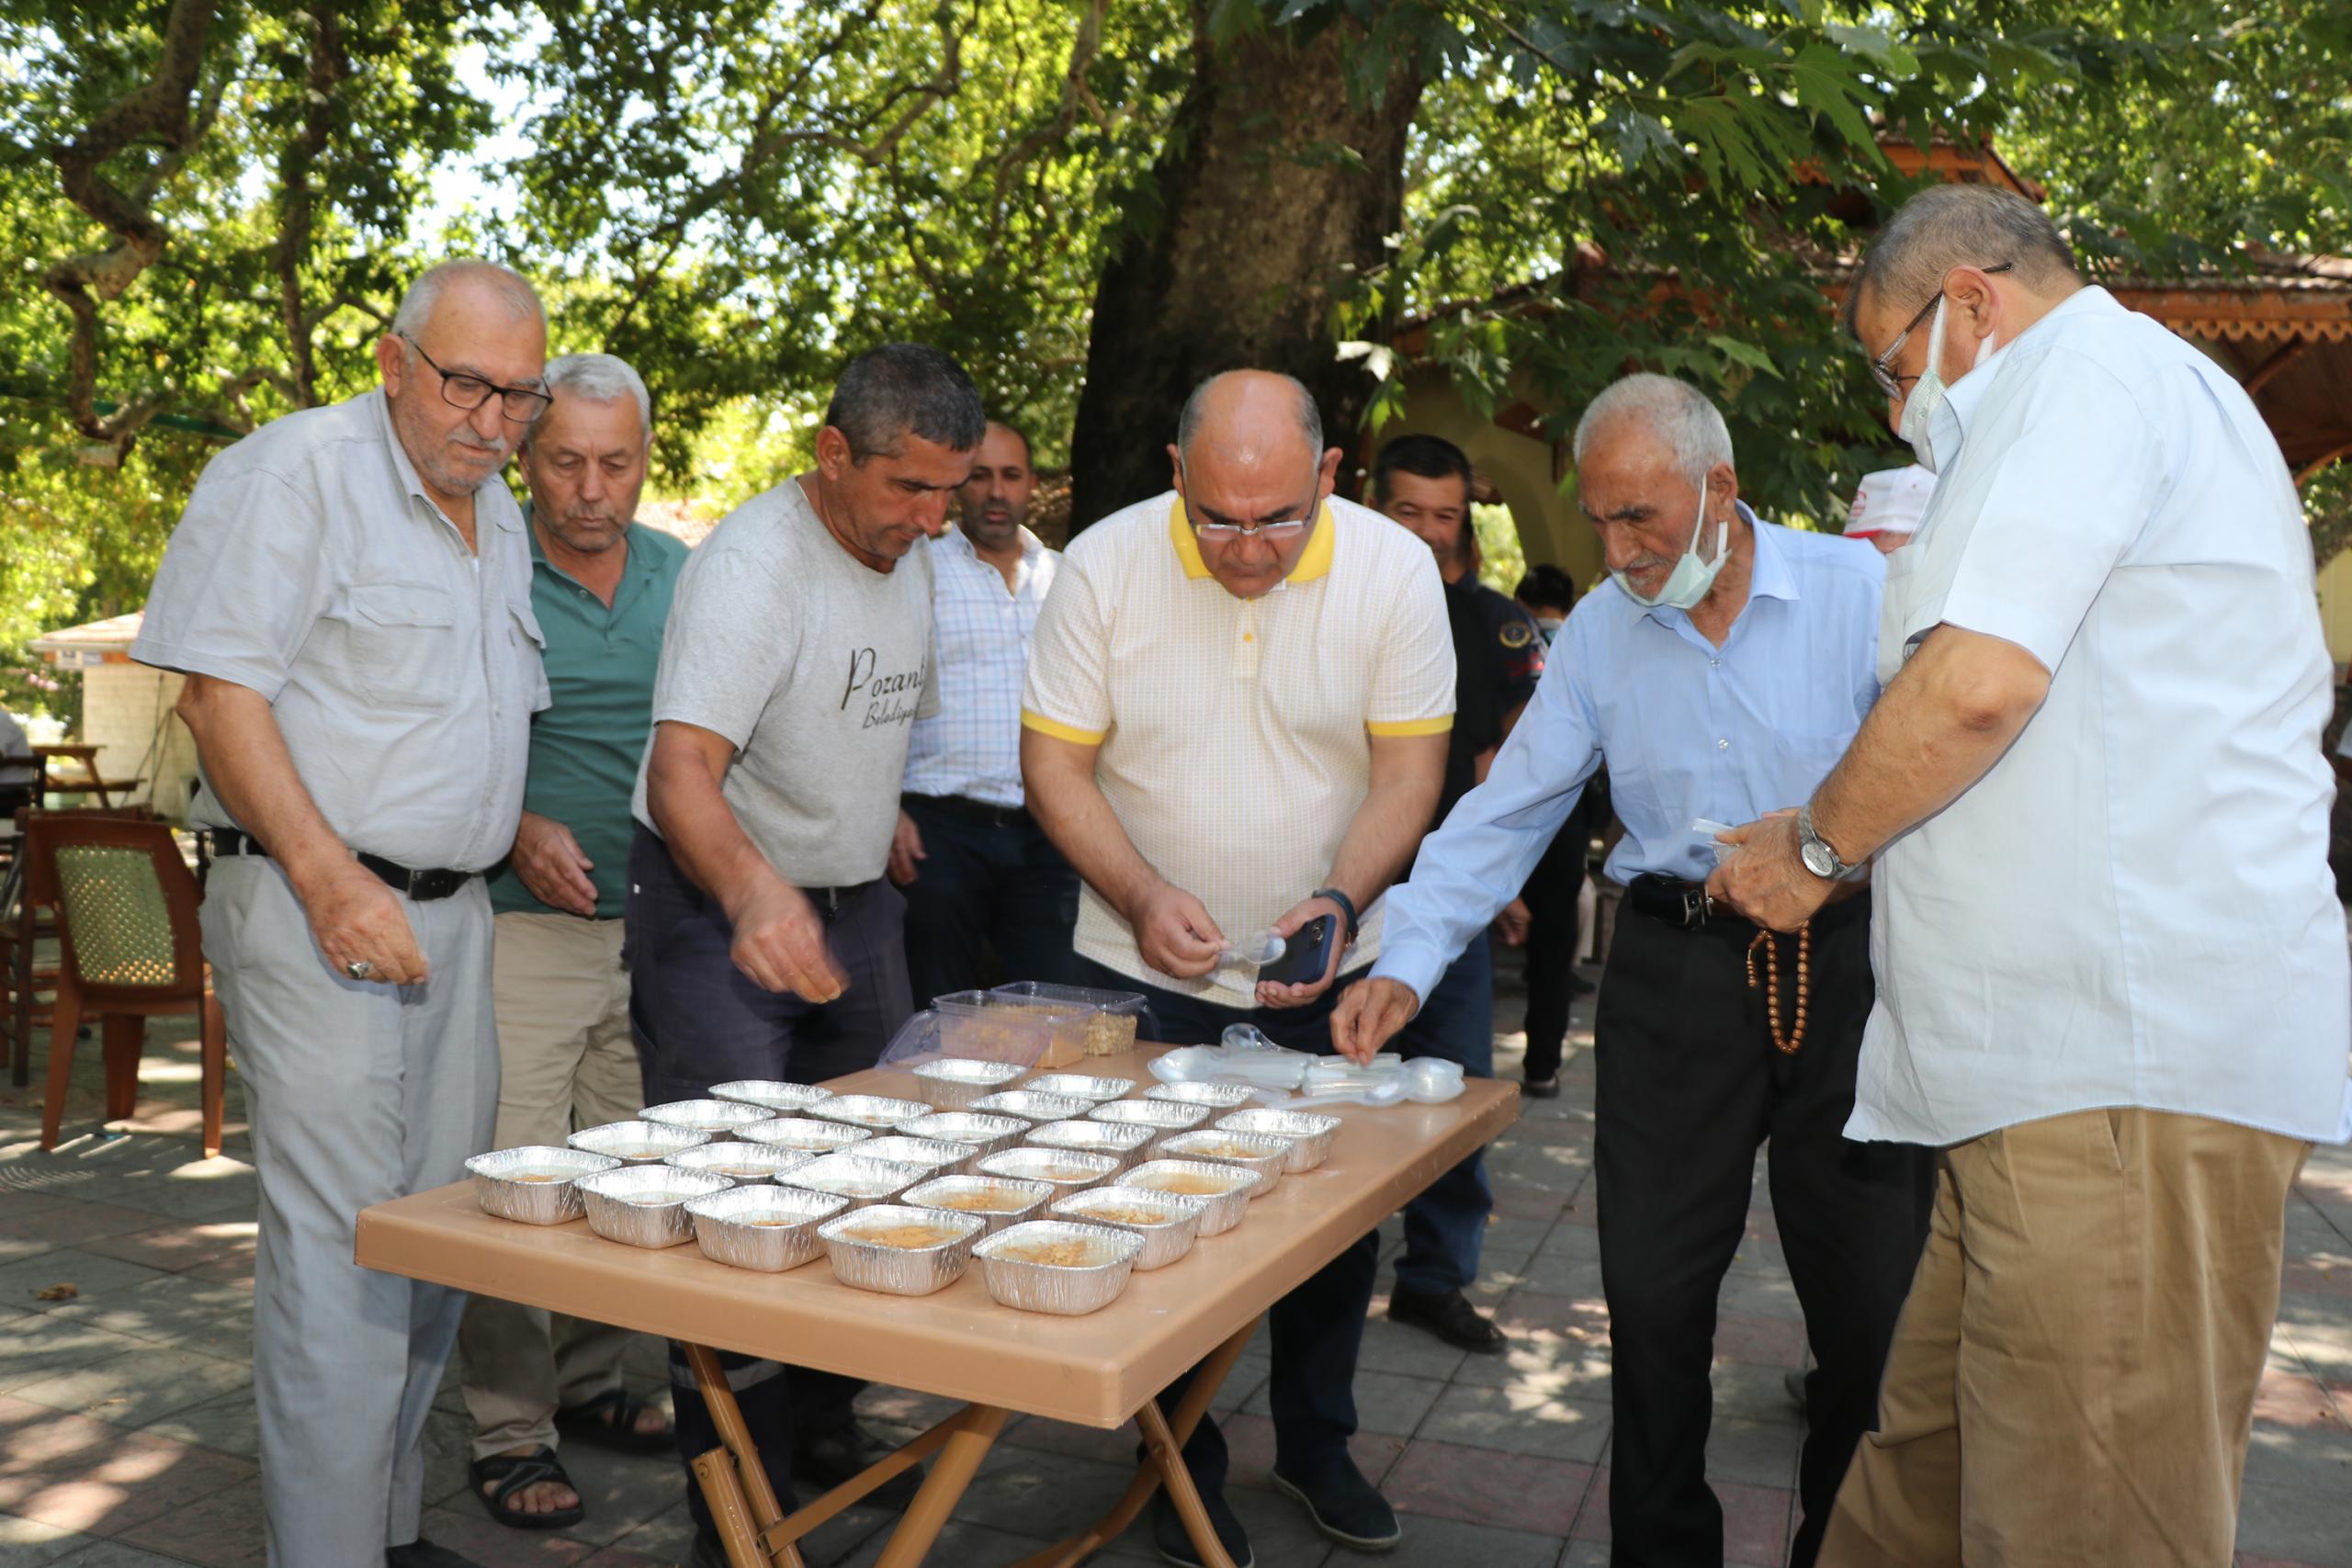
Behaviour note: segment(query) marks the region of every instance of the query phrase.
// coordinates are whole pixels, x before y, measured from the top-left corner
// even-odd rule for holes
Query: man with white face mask
[[[1743,829],[1712,890],[1781,930],[1812,918],[1846,863],[1874,862],[1873,961],[1882,990],[1865,1038],[1851,1136],[1941,1146],[1935,1225],[1889,1359],[1878,1429],[1856,1457],[1821,1554],[1824,1564],[2228,1562],[2253,1408],[2278,1301],[2284,1202],[2311,1143],[2352,1133],[2352,976],[2326,855],[2331,780],[2318,743],[2332,696],[2303,516],[2278,447],[2243,389],[2197,349],[2077,276],[2066,243],[2039,208],[1991,187],[1943,186],[1913,197],[1888,224],[1854,280],[1848,314],[1899,428],[1939,479],[1917,541],[1890,561],[1879,661],[1886,694],[1803,813]]]
[[[1599,1245],[1611,1330],[1611,1561],[1620,1564],[1721,1564],[1724,1514],[1705,1478],[1717,1292],[1746,1230],[1756,1151],[1769,1137],[1773,1211],[1818,1368],[1810,1377],[1794,1568],[1809,1568],[1846,1463],[1871,1416],[1887,1345],[1924,1236],[1932,1172],[1925,1150],[1847,1141],[1859,1043],[1871,998],[1864,893],[1824,910],[1805,940],[1774,940],[1701,896],[1715,852],[1693,820],[1743,821],[1809,795],[1878,696],[1873,658],[1884,564],[1877,553],[1762,522],[1740,501],[1728,430],[1705,396],[1667,377],[1636,374],[1611,386],[1586,410],[1574,436],[1578,501],[1600,535],[1611,579],[1578,602],[1554,644],[1538,691],[1481,784],[1423,843],[1408,881],[1389,893],[1389,935],[1370,978],[1340,1000],[1333,1032],[1342,1052],[1364,1060],[1408,1021],[1449,963],[1521,886],[1604,761],[1625,831],[1606,869],[1632,892],[1611,944],[1597,1016]]]

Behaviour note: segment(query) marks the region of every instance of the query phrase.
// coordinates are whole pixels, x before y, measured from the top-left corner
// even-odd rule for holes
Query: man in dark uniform
[[[1462,449],[1438,436],[1399,436],[1384,446],[1374,462],[1373,504],[1430,546],[1443,580],[1456,660],[1456,713],[1435,822],[1484,777],[1497,750],[1535,688],[1544,667],[1544,642],[1535,621],[1521,605],[1477,581],[1471,513],[1472,468]],[[1480,1153],[1474,1153],[1406,1206],[1406,1241],[1388,1309],[1391,1320],[1421,1327],[1460,1348],[1497,1355],[1507,1346],[1504,1333],[1470,1305],[1463,1292],[1476,1278],[1482,1239],[1492,1200]],[[1492,1074],[1492,959],[1488,938],[1483,931],[1453,961],[1411,1022],[1407,1044],[1413,1055],[1438,1055],[1459,1062],[1475,1077]]]

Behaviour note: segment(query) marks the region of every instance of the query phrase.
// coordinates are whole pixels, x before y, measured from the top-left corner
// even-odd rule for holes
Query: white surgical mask
[[[1710,590],[1728,556],[1728,521],[1719,525],[1716,548],[1712,560],[1702,560],[1697,552],[1704,528],[1707,488],[1703,479],[1700,486],[1699,506],[1690,546],[1678,560],[1657,595],[1646,596],[1634,588],[1623,571],[1611,572],[1622,590],[1637,604],[1648,607],[1670,607],[1688,611],[1702,600]]]
[[[1917,463],[1930,473],[1938,472],[1939,455],[1935,417],[1946,407],[1949,388],[1939,369],[1945,339],[1947,297],[1939,297],[1931,326],[1926,366],[1905,405],[1899,434],[1911,445]],[[1982,367],[1996,351],[1994,336],[1988,333],[1979,343],[1971,371]],[[1957,451],[1958,441],[1954,438],[1941,456],[1948,457]]]
[[[1560,627],[1565,624],[1563,617],[1539,616],[1535,618],[1540,631],[1547,647],[1553,643]]]

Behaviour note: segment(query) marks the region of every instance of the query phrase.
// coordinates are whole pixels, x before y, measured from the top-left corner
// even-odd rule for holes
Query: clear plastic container
[[[937,1052],[956,1058],[1017,1063],[1034,1066],[1061,1066],[1079,1061],[1085,1055],[1088,1021],[1098,1010],[1081,1004],[972,989],[934,998],[932,1010],[937,1020]]]
[[[1081,1049],[1085,1055],[1106,1055],[1131,1049],[1136,1043],[1139,1021],[1148,1006],[1143,994],[1023,980],[998,987],[987,994],[1024,1002],[1083,1010],[1088,1017],[1082,1028]]]

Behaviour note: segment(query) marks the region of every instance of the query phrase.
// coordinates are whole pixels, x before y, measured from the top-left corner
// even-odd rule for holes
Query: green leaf
[[[1777,378],[1781,376],[1781,370],[1770,355],[1755,344],[1725,334],[1715,333],[1708,335],[1705,341],[1733,362]]]

